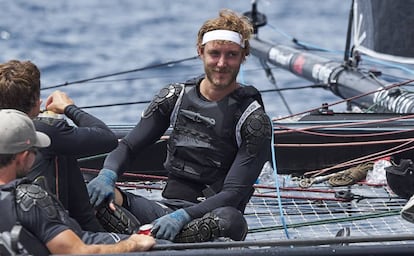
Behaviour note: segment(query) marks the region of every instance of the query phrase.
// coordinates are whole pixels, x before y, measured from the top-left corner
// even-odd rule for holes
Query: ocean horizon
[[[17,1],[3,1],[4,12],[0,26],[0,46],[2,50],[0,61],[4,62],[11,59],[30,60],[38,66],[42,73],[42,98],[46,98],[52,91],[58,89],[66,92],[74,99],[76,104],[110,124],[131,124],[136,123],[147,103],[158,90],[171,82],[181,82],[203,73],[201,60],[183,61],[196,56],[196,36],[199,28],[206,19],[216,17],[220,9],[226,8],[243,13],[251,10],[251,1],[214,0],[206,2],[181,0],[175,1],[164,0],[148,1],[123,0],[117,1],[80,0],[66,1]],[[258,37],[266,41],[293,46],[293,38],[316,45],[333,52],[344,51],[348,16],[351,1],[333,0],[324,1],[314,0],[284,0],[266,1],[258,1],[258,10],[267,16],[267,25],[259,29]],[[339,100],[330,92],[322,89],[284,90],[283,95],[290,108],[294,113],[318,107],[323,103]],[[256,86],[260,90],[267,90],[276,88],[266,77],[258,59],[250,55],[239,73],[239,82]],[[267,112],[272,117],[279,117],[289,114],[287,108],[277,92],[263,94]],[[279,88],[312,85],[309,81],[297,77],[283,70],[272,67],[272,71]],[[129,102],[144,102],[140,104],[124,104]],[[162,65],[169,62],[175,62],[170,65]],[[112,75],[121,72],[125,75]],[[118,105],[104,107],[102,105]],[[129,72],[138,69],[144,70]],[[162,67],[151,68],[158,65]],[[105,78],[95,79],[101,76]]]

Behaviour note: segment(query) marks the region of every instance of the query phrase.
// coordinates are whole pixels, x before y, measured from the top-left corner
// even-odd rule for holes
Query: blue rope
[[[288,240],[290,238],[287,225],[285,219],[283,212],[283,209],[281,199],[280,191],[279,187],[280,187],[279,177],[277,171],[276,156],[275,158],[276,153],[274,145],[274,133],[272,128],[271,147],[272,161],[273,173],[273,174],[275,178],[275,184],[277,196],[278,203],[279,207],[280,217],[285,234]],[[272,125],[272,121],[269,116],[269,119]]]

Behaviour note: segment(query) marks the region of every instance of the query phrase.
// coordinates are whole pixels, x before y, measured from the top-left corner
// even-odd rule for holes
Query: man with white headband
[[[253,186],[264,164],[270,157],[272,127],[269,119],[265,112],[260,93],[252,86],[245,86],[236,81],[239,70],[250,50],[249,39],[253,29],[247,18],[240,16],[229,10],[222,10],[217,18],[206,21],[199,30],[197,42],[197,51],[204,66],[204,75],[181,83],[170,84],[159,92],[143,113],[141,119],[135,128],[119,143],[118,147],[107,156],[100,174],[88,184],[88,190],[92,204],[96,205],[113,200],[127,209],[143,224],[153,223],[152,235],[157,238],[170,240],[176,242],[197,242],[212,241],[221,237],[225,237],[234,240],[244,240],[247,233],[247,223],[243,216],[245,207],[253,192]],[[147,147],[159,140],[171,125],[173,129],[169,137],[167,157],[164,166],[169,173],[167,183],[162,193],[163,199],[157,202],[115,188],[116,179],[122,175],[125,165]]]
[[[204,45],[208,42],[216,40],[229,41],[233,42],[240,45],[242,49],[243,48],[245,47],[244,42],[242,35],[237,32],[226,30],[215,30],[207,32],[203,35],[202,45]]]

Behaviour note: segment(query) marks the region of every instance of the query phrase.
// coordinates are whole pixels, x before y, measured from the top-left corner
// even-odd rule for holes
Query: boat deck
[[[413,234],[414,230],[414,225],[401,218],[399,212],[407,201],[392,194],[386,186],[376,186],[360,184],[344,187],[331,188],[326,183],[307,189],[298,189],[298,187],[280,187],[280,200],[274,189],[259,189],[255,196],[251,200],[245,214],[249,224],[249,234],[247,239],[255,240],[270,239],[306,239],[325,238],[341,236],[371,236]]]
[[[393,237],[401,237],[398,244],[414,244],[414,241],[407,240],[402,237],[414,235],[414,225],[401,218],[399,212],[408,200],[397,197],[386,185],[373,185],[361,183],[343,187],[332,187],[326,183],[316,184],[309,188],[300,188],[296,182],[292,182],[289,175],[281,175],[286,180],[282,180],[278,194],[276,188],[271,185],[256,185],[256,190],[246,208],[245,215],[249,228],[249,232],[246,238],[246,242],[283,241],[306,241],[312,243],[334,239],[341,238],[350,240],[354,238],[367,239],[375,243],[390,244],[395,243]],[[159,199],[163,182],[147,182],[125,184],[127,189],[153,199]]]

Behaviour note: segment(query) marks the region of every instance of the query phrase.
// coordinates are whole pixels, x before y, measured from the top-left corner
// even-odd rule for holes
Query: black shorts
[[[172,199],[167,199],[158,201],[150,200],[146,198],[127,191],[121,191],[124,199],[124,202],[122,206],[128,210],[139,220],[141,224],[147,224],[152,222],[156,219],[167,214],[172,212],[178,209],[194,205],[195,204],[184,200]]]

